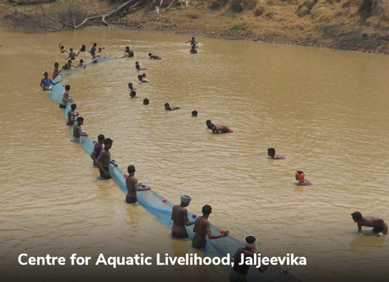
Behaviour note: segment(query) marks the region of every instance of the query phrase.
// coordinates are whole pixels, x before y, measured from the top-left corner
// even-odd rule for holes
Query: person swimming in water
[[[86,68],[86,64],[85,66],[83,59],[80,59],[79,63],[77,67],[79,68],[84,67],[82,68]]]
[[[76,118],[78,115],[75,111],[77,107],[76,103],[71,105],[71,109],[68,113],[68,120],[66,124],[66,125],[71,126],[73,126],[76,120]]]
[[[102,51],[106,48],[104,47],[100,48],[99,47],[97,53],[96,58],[101,58],[102,56]]]
[[[84,45],[83,44],[79,50],[79,52],[86,52],[86,46]]]
[[[150,53],[148,54],[149,58],[149,59],[154,60],[161,60],[162,58],[161,57],[156,55],[152,55],[152,53]]]
[[[142,75],[138,75],[138,80],[143,83],[147,83],[150,81],[148,80]]]
[[[129,174],[126,178],[126,185],[128,193],[127,194],[126,199],[126,203],[136,203],[137,201],[137,192],[150,190],[151,188],[147,186],[143,187],[142,183],[138,183],[138,179],[135,176],[136,169],[133,165],[129,165],[131,166],[128,166],[127,170]]]
[[[193,110],[195,111],[192,111],[192,115],[193,117],[197,117],[198,113],[197,110]]]
[[[139,96],[136,96],[136,92],[135,91],[131,91],[130,96],[132,98],[139,98]]]
[[[139,62],[135,62],[135,67],[137,71],[146,70],[148,69],[145,68],[141,68],[139,64]]]
[[[69,93],[70,89],[70,85],[66,85],[65,88],[65,89],[62,95],[62,99],[60,105],[59,103],[59,108],[65,109],[68,103],[72,103],[74,101],[71,98]]]
[[[102,146],[103,146],[105,140],[105,136],[103,134],[99,134],[97,138],[97,142],[94,143],[94,147],[93,151],[90,156],[92,158],[93,162],[93,163],[96,167],[96,161],[100,154],[102,150]]]
[[[123,56],[122,57],[122,58],[126,57],[130,57],[130,53],[131,51],[129,46],[126,46],[125,48],[125,52]]]
[[[74,68],[76,67],[72,65],[72,61],[71,60],[67,60],[69,61],[63,66],[63,70],[71,70],[69,69]]]
[[[68,49],[71,51],[68,53],[68,58],[64,59],[66,60],[70,59],[71,60],[76,60],[76,59],[79,54],[79,52],[76,54],[73,50],[73,48]]]
[[[240,247],[236,252],[233,258],[234,263],[233,268],[230,274],[230,282],[240,282],[247,281],[246,277],[248,272],[251,265],[247,263],[247,258],[254,258],[257,254],[256,255],[257,244],[257,240],[253,235],[249,235],[244,238],[244,242],[245,246],[244,248]],[[268,268],[268,265],[262,264],[257,270],[262,273]]]
[[[360,212],[355,212],[351,214],[352,218],[357,225],[358,227],[358,232],[362,232],[362,227],[373,227],[372,232],[378,234],[378,236],[382,235],[382,233],[386,235],[387,233],[388,235],[388,227],[386,223],[385,223],[383,219],[371,216],[365,216],[364,218]]]
[[[100,172],[100,176],[105,179],[110,179],[112,178],[109,172],[109,164],[114,164],[112,165],[117,166],[116,164],[111,161],[111,155],[109,151],[112,147],[113,140],[107,137],[104,141],[104,148],[101,152],[99,156],[96,160],[95,165],[98,167]]]
[[[59,74],[61,70],[59,68],[59,64],[57,61],[54,65],[54,71],[53,69],[52,79],[55,79]]]
[[[187,232],[186,227],[194,224],[194,221],[190,222],[188,219],[188,212],[185,208],[190,205],[191,197],[187,195],[182,195],[180,198],[181,202],[180,205],[176,205],[172,208],[172,212],[171,219],[173,221],[172,232],[172,237],[175,238],[184,239],[189,237]]]
[[[60,42],[59,44],[60,53],[62,54],[65,53],[68,53],[67,49],[66,51],[65,49],[63,45],[62,46]]]
[[[147,98],[146,97],[143,101],[143,105],[149,105],[149,99]]]
[[[134,88],[132,83],[128,83],[128,87],[130,91],[134,91],[138,89]]]
[[[83,125],[84,119],[85,118],[79,117],[77,119],[77,124],[73,126],[73,137],[71,141],[75,143],[80,143],[80,137],[82,136],[87,137],[88,135],[85,131],[84,133],[81,127]]]
[[[294,185],[303,186],[309,186],[311,185],[310,180],[309,182],[306,178],[305,180],[305,175],[303,171],[296,171],[295,174],[295,179],[299,182]]]
[[[204,248],[207,242],[206,238],[208,234],[208,239],[216,239],[224,237],[228,235],[229,231],[228,230],[224,231],[222,235],[216,235],[212,233],[211,229],[211,225],[209,221],[208,220],[209,217],[212,212],[212,207],[209,205],[204,205],[202,209],[202,213],[203,215],[199,217],[195,220],[195,225],[193,229],[193,231],[195,234],[192,241],[192,246],[195,248]]]
[[[225,133],[229,133],[230,131],[229,127],[228,127],[225,125],[219,124],[215,125],[210,121],[212,120],[207,120],[206,123],[207,127],[211,130],[212,130],[212,133],[216,134]]]
[[[166,103],[164,104],[165,110],[170,111],[172,111],[180,109],[180,107],[176,106],[170,106],[169,103]]]
[[[48,79],[48,72],[46,72],[48,71],[44,72],[44,77],[41,81],[40,84],[40,88],[41,86],[42,90],[51,90],[53,84],[54,85],[55,85],[60,82],[59,81],[54,83],[49,77]]]
[[[273,148],[268,148],[267,151],[268,156],[272,159],[277,160],[281,159],[285,159],[285,157],[281,155],[279,155],[275,153],[275,149]]]

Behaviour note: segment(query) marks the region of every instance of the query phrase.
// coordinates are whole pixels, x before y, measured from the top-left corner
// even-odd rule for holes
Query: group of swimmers
[[[229,235],[229,230],[222,230],[220,235],[212,233],[209,217],[212,212],[212,208],[209,204],[202,207],[202,216],[197,217],[193,222],[189,220],[187,208],[192,200],[190,196],[183,194],[180,198],[180,204],[173,207],[171,217],[173,223],[171,236],[174,238],[181,239],[189,238],[186,228],[188,226],[194,225],[193,232],[195,233],[192,242],[192,246],[199,249],[205,248],[207,241],[207,235],[210,240],[221,238]],[[94,149],[90,156],[93,160],[93,164],[98,168],[102,179],[108,179],[112,178],[109,171],[109,164],[117,166],[111,158],[110,149],[112,148],[113,140],[101,134],[97,137],[97,142],[94,142]],[[246,276],[250,266],[244,263],[247,257],[253,257],[256,251],[256,246],[257,240],[253,235],[249,235],[244,238],[245,247],[238,249],[234,256],[235,263],[230,276],[230,281],[246,281]],[[73,127],[73,136],[72,141],[76,143],[80,143],[80,136],[88,136],[88,134],[82,130],[84,120],[76,110],[77,106],[74,102],[69,93],[70,89],[70,85],[66,85],[62,96],[62,100],[58,107],[65,109],[67,104],[71,104],[71,109],[68,113],[68,119],[66,124]],[[131,204],[137,202],[137,192],[149,190],[152,188],[139,182],[135,175],[136,170],[134,164],[127,167],[126,185],[127,189],[126,202]],[[388,228],[385,222],[381,219],[376,217],[368,216],[363,217],[360,212],[354,212],[351,217],[357,225],[359,233],[363,226],[368,227],[373,227],[372,231],[380,236],[388,233]],[[206,126],[215,134],[234,132],[228,126],[221,124],[213,124],[211,120],[206,120]],[[295,171],[295,179],[299,182],[295,185],[308,186],[312,184],[306,179],[303,171]],[[46,71],[40,85],[44,90],[60,82],[54,83],[49,77]],[[60,47],[61,54],[67,52],[69,55],[69,63],[77,57],[80,52],[85,52],[85,44],[76,55],[71,47],[68,53],[61,45]],[[286,158],[277,154],[274,148],[268,148],[267,153],[269,158],[275,160],[281,160]],[[128,87],[131,91],[130,96],[133,98],[138,98],[132,83],[128,83]],[[172,111],[180,109],[178,106],[172,106],[168,103],[164,103],[165,110]],[[134,54],[127,45],[124,57],[133,57]],[[96,59],[95,49],[97,44],[94,43],[90,51],[93,60]],[[148,53],[149,59],[158,60],[163,59],[159,56]],[[198,45],[194,37],[186,43],[191,43],[192,49]],[[53,79],[59,74],[58,63],[56,63],[53,75]],[[142,82],[148,82],[145,73],[137,77]],[[141,71],[148,69],[141,68],[137,61],[135,65],[136,70]],[[265,271],[268,266],[263,266],[258,270],[261,272]],[[195,117],[199,114],[195,109],[191,115]],[[150,101],[146,98],[143,103],[147,105]]]

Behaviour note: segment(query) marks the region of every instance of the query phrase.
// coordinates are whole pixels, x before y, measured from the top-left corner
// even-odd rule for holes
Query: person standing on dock
[[[126,178],[126,185],[128,193],[126,197],[126,202],[129,203],[136,203],[137,201],[137,192],[140,191],[144,191],[152,189],[146,185],[142,185],[142,183],[138,183],[138,179],[135,176],[136,169],[133,165],[129,165],[131,166],[128,166],[127,170],[129,174]]]
[[[115,166],[118,166],[112,162],[111,162],[111,158],[110,151],[109,151],[112,147],[113,140],[109,138],[108,138],[104,140],[104,148],[95,162],[97,167],[98,167],[100,172],[100,176],[105,179],[111,179],[112,177],[109,172],[109,164],[111,163]]]
[[[206,238],[207,234],[209,239],[216,239],[224,237],[228,235],[229,231],[227,230],[222,232],[221,231],[222,235],[216,235],[212,233],[211,229],[211,225],[209,221],[208,220],[209,216],[212,212],[212,207],[209,205],[204,205],[202,209],[202,213],[203,215],[197,218],[193,230],[195,233],[194,237],[192,241],[192,246],[195,248],[204,248],[207,242]]]
[[[191,199],[191,197],[187,195],[182,195],[180,198],[181,202],[180,205],[175,205],[172,209],[172,214],[171,218],[173,222],[172,233],[172,237],[175,238],[184,239],[189,237],[187,232],[186,227],[192,225],[196,222],[192,221],[191,223],[188,219],[188,213],[186,209],[187,206],[189,206]]]

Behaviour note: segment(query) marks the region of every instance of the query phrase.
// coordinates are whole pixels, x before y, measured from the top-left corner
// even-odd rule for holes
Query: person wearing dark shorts
[[[195,248],[204,248],[207,242],[206,237],[208,236],[209,239],[216,239],[224,237],[228,235],[229,231],[228,230],[224,231],[222,235],[216,235],[212,233],[211,229],[211,225],[209,221],[208,220],[209,217],[212,212],[212,207],[209,205],[204,205],[202,209],[202,213],[203,215],[199,217],[195,220],[195,225],[193,229],[194,234],[195,233],[194,237],[192,241],[192,246]]]
[[[132,197],[134,196],[127,195],[126,198],[126,203],[136,203],[137,201],[137,197]]]
[[[115,166],[118,166],[113,162],[111,160],[110,150],[112,147],[113,140],[107,137],[104,141],[104,148],[100,153],[99,157],[96,160],[95,165],[99,168],[100,174],[100,176],[104,179],[110,179],[112,178],[109,172],[109,165],[112,164]]]
[[[127,170],[129,174],[126,178],[126,185],[128,193],[126,197],[126,202],[129,203],[136,203],[137,201],[137,192],[140,191],[144,191],[152,189],[146,185],[142,185],[142,183],[138,183],[138,181],[135,175],[136,170],[134,166],[130,165],[131,166],[128,166]]]

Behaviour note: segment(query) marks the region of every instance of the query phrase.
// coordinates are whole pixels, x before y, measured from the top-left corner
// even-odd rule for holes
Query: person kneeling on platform
[[[194,237],[192,241],[192,246],[195,248],[204,248],[207,242],[206,238],[207,234],[209,239],[216,239],[224,237],[228,235],[229,231],[228,230],[224,231],[222,235],[216,235],[212,233],[211,228],[210,222],[208,221],[209,215],[210,215],[212,211],[212,207],[209,205],[204,205],[202,209],[202,211],[203,215],[197,218],[193,230],[195,233]]]
[[[172,214],[171,218],[173,222],[172,232],[172,236],[173,238],[177,238],[184,239],[189,237],[185,226],[189,226],[194,224],[195,222],[194,221],[190,222],[188,219],[188,213],[186,209],[185,208],[190,205],[191,197],[187,195],[182,195],[180,199],[181,199],[181,201],[180,205],[175,205],[172,210]]]
[[[99,169],[100,173],[100,176],[105,179],[109,179],[112,178],[109,172],[109,165],[110,163],[114,165],[114,166],[118,166],[115,163],[111,162],[111,156],[109,151],[112,147],[113,140],[109,138],[104,139],[104,148],[97,159],[96,160],[96,165]]]
[[[126,202],[129,203],[136,203],[137,201],[137,191],[144,191],[152,189],[146,185],[142,185],[142,183],[138,183],[137,177],[136,179],[134,175],[136,171],[134,166],[130,165],[127,170],[129,174],[126,179],[126,185],[128,193],[126,197]]]
[[[230,278],[230,282],[240,282],[247,281],[247,278],[246,278],[250,265],[246,263],[246,258],[249,257],[253,258],[256,252],[257,242],[256,238],[251,235],[247,235],[244,240],[245,248],[239,248],[233,257],[234,263],[233,269],[231,271]],[[258,269],[261,273],[265,271],[268,267],[268,265],[261,265]]]

